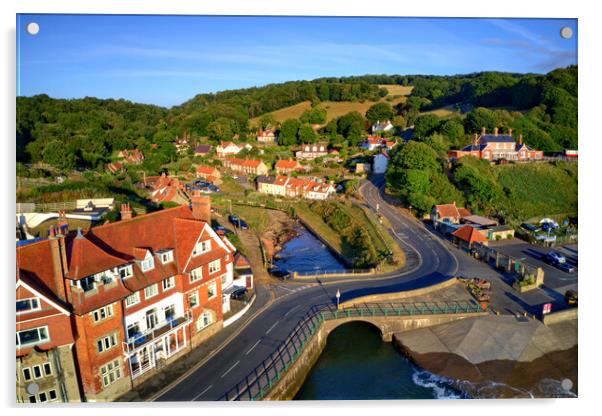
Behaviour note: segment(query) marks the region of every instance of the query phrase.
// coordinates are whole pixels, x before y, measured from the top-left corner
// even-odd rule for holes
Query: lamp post
[[[339,289],[337,289],[337,291],[335,295],[337,303],[337,311],[339,308],[339,302],[341,294],[340,293]]]

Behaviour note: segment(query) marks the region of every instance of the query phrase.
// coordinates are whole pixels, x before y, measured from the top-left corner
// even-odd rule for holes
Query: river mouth
[[[281,250],[275,254],[273,264],[275,268],[292,272],[304,273],[332,271],[342,271],[346,269],[345,265],[338,260],[328,247],[315,237],[311,232],[301,225],[295,227],[297,236],[286,242]]]
[[[399,353],[392,343],[383,342],[378,329],[372,325],[364,322],[353,322],[340,326],[329,335],[325,348],[293,400],[377,400],[406,399],[449,399],[470,398],[467,394],[455,388],[453,382],[420,369]]]

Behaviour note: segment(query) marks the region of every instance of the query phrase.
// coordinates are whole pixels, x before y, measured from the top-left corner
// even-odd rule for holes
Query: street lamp
[[[337,311],[339,308],[339,302],[341,294],[340,293],[339,289],[337,289],[337,291],[335,295],[337,303]]]

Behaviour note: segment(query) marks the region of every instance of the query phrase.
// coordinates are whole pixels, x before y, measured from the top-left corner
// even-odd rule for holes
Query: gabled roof
[[[231,165],[241,166],[245,167],[256,168],[260,166],[263,162],[261,160],[243,159],[233,158],[229,158],[225,161]]]
[[[200,145],[196,146],[195,151],[195,153],[207,153],[211,151],[212,146],[207,144],[203,144],[205,145]]]
[[[476,229],[469,225],[465,225],[452,233],[452,235],[466,242],[472,243],[476,242],[480,242],[480,243],[488,241],[486,237],[480,232]]]
[[[275,169],[294,169],[298,167],[299,166],[299,162],[295,160],[291,160],[281,159],[282,160],[278,160],[275,164]]]
[[[445,217],[460,218],[460,214],[455,204],[442,204],[440,205],[435,205],[435,209],[439,216],[440,217]]]
[[[458,211],[460,215],[462,218],[472,215],[470,211],[468,209],[464,208],[458,208]]]
[[[237,268],[249,267],[251,265],[250,264],[247,258],[241,254],[237,253],[234,258],[234,267]]]
[[[216,170],[214,167],[202,166],[197,166],[196,171],[197,173],[210,175],[214,174]]]
[[[110,254],[88,239],[86,234],[81,234],[74,236],[71,233],[65,240],[66,245],[68,268],[67,278],[74,280],[78,280],[91,275],[105,271],[124,264],[128,262],[128,260]]]
[[[276,178],[262,175],[257,177],[257,182],[260,183],[269,184],[273,184]]]

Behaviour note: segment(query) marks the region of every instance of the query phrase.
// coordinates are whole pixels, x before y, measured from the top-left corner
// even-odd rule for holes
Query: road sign
[[[542,310],[542,314],[549,314],[551,312],[552,304],[553,303],[546,303],[545,305],[544,303]]]

